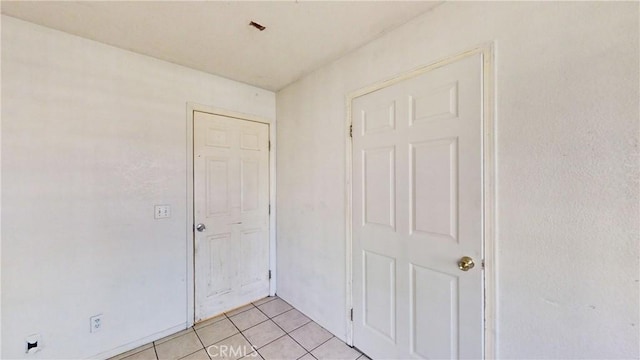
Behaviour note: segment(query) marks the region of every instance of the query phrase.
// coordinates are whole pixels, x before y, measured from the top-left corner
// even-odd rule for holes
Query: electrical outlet
[[[97,332],[101,330],[103,326],[103,314],[99,314],[94,316],[90,317],[90,332],[93,333]]]
[[[25,353],[30,354],[36,353],[36,352],[40,351],[43,345],[42,342],[41,335],[39,334],[34,334],[25,338]]]
[[[155,205],[154,210],[154,218],[156,219],[169,218],[171,215],[171,206],[169,205]]]

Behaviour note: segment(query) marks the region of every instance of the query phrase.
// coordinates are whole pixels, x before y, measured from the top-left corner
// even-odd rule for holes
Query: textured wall
[[[164,331],[171,331],[185,326],[187,313],[186,262],[186,105],[188,101],[256,115],[269,119],[275,118],[275,93],[192,70],[3,16],[2,21],[2,232],[2,358],[24,358],[24,337],[34,333],[41,333],[45,347],[35,358],[85,358],[116,349],[125,350],[141,339],[152,340]],[[171,219],[153,220],[153,204],[171,204]],[[100,333],[89,334],[89,316],[104,313],[104,327]]]
[[[345,95],[351,91],[491,41],[495,41],[497,61],[497,264],[498,268],[497,319],[497,351],[500,358],[637,358],[639,345],[638,238],[638,86],[638,3],[525,3],[449,2],[281,90],[277,96],[278,124],[278,294],[342,338],[346,335],[345,276],[345,147],[344,143]]]

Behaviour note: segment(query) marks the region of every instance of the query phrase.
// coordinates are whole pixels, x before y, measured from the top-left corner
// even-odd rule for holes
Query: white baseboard
[[[150,335],[129,343],[118,347],[111,350],[100,353],[90,357],[90,359],[108,359],[112,357],[131,350],[144,345],[151,342],[173,334],[187,328],[187,324],[185,322],[167,329]]]

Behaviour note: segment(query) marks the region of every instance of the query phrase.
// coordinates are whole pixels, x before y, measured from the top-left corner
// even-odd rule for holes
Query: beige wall
[[[589,3],[525,3],[449,2],[277,92],[278,132],[278,294],[343,339],[346,335],[347,323],[345,265],[345,95],[351,91],[491,41],[495,42],[497,94],[497,354],[502,358],[637,358],[639,321],[638,262],[638,84],[638,3],[593,2]]]

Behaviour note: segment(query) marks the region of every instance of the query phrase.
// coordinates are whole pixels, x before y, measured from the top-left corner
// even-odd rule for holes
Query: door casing
[[[448,57],[410,71],[357,90],[346,96],[345,142],[346,146],[346,187],[346,217],[345,221],[346,251],[346,309],[345,318],[347,322],[347,344],[353,345],[353,323],[351,319],[351,312],[353,308],[352,219],[353,209],[352,196],[353,190],[352,185],[353,171],[352,160],[353,150],[351,134],[352,122],[352,101],[356,98],[420,75],[434,69],[454,62],[472,55],[481,54],[483,59],[482,80],[483,91],[482,156],[483,216],[484,304],[484,358],[488,359],[495,358],[496,332],[496,303],[495,232],[495,90],[495,70],[494,43],[490,42],[453,56]]]
[[[275,240],[276,226],[275,222],[276,216],[276,208],[275,204],[276,194],[276,169],[275,165],[276,155],[276,121],[252,115],[204,105],[188,102],[186,107],[187,113],[187,149],[186,167],[187,171],[186,192],[187,213],[185,230],[186,234],[187,263],[186,274],[186,297],[187,301],[186,312],[186,327],[191,327],[195,322],[195,298],[194,247],[195,237],[193,229],[194,223],[194,150],[193,146],[194,142],[194,112],[198,111],[242,120],[269,124],[269,139],[270,143],[269,160],[269,201],[270,205],[269,224],[269,268],[271,275],[269,282],[269,295],[274,297],[276,290],[276,245]]]

